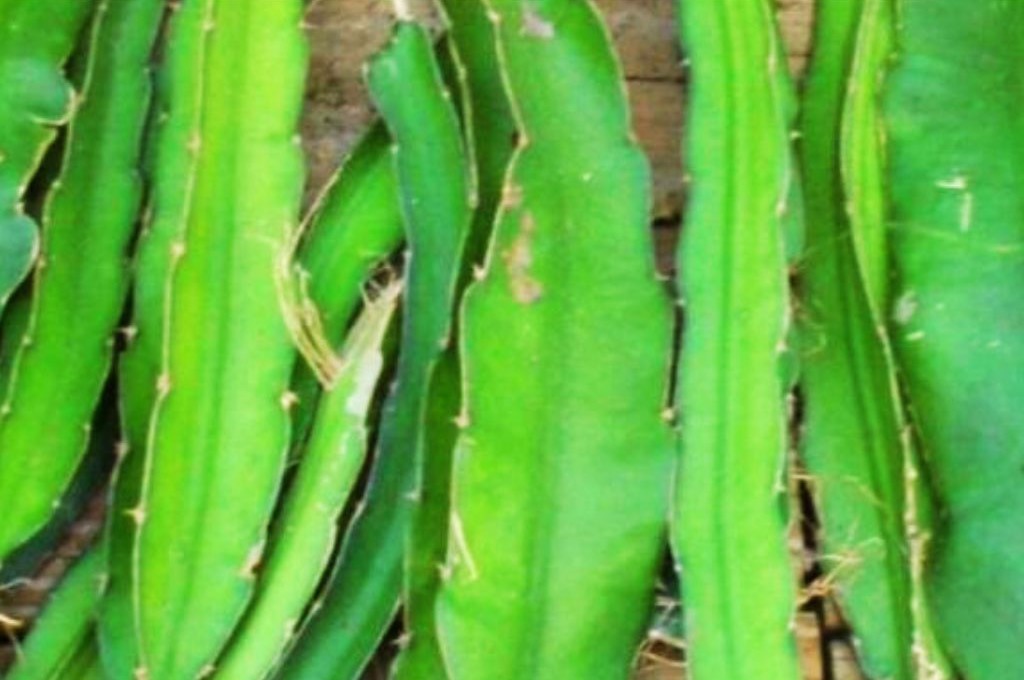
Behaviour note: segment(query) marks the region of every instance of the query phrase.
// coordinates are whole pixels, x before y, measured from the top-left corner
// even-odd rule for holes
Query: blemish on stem
[[[538,300],[542,295],[543,287],[530,273],[533,263],[533,239],[536,229],[535,219],[531,213],[525,212],[520,219],[520,230],[508,249],[502,254],[509,276],[509,283],[513,297],[522,304],[530,304]]]
[[[893,319],[897,324],[906,325],[912,318],[916,312],[919,305],[916,294],[912,291],[905,291],[896,301],[893,310]]]
[[[503,190],[501,204],[502,208],[511,210],[518,207],[522,204],[523,196],[523,189],[518,185],[510,183],[505,186]]]
[[[527,4],[524,9],[522,17],[522,31],[524,35],[542,39],[549,40],[555,36],[554,25],[543,17],[532,4]]]

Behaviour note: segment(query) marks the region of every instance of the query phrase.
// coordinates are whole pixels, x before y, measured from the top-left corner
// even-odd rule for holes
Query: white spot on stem
[[[962,198],[960,212],[960,218],[959,225],[961,232],[966,232],[970,230],[971,224],[973,219],[974,205],[974,194],[968,191],[965,191]]]
[[[554,25],[549,21],[545,19],[531,3],[527,3],[523,11],[522,20],[522,33],[527,36],[548,40],[553,38],[555,34]]]
[[[906,291],[897,298],[893,310],[892,317],[895,322],[901,325],[905,325],[910,322],[917,310],[919,305],[915,291]]]
[[[957,174],[952,177],[940,180],[936,182],[936,186],[941,189],[960,192],[962,193],[959,215],[959,227],[961,232],[965,232],[969,231],[972,223],[974,210],[974,195],[969,189],[969,178],[963,174]]]

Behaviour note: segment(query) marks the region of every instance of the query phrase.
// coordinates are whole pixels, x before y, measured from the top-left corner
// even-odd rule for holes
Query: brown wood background
[[[660,266],[666,273],[672,270],[672,247],[676,241],[684,199],[681,136],[685,115],[685,78],[676,36],[675,0],[596,0],[613,33],[627,80],[637,135],[648,155],[653,169],[654,203],[652,218]],[[388,39],[391,22],[391,0],[311,0],[307,23],[312,50],[312,60],[302,132],[309,165],[308,196],[316,194],[373,117],[362,80],[362,63]],[[797,615],[797,634],[806,680],[853,680],[861,677],[856,667],[852,644],[833,602],[816,598]],[[13,638],[2,616],[30,621],[67,564],[101,525],[102,504],[94,504],[88,518],[77,524],[67,542],[36,578],[0,594],[0,631]],[[805,68],[810,47],[814,0],[776,0],[792,71],[799,77]],[[638,662],[636,680],[678,680],[683,676],[677,651],[671,645],[652,640]],[[806,561],[806,547],[795,532],[792,541],[793,553]],[[13,653],[0,636],[0,670]],[[412,0],[422,17],[430,14],[430,0]],[[370,668],[367,678],[386,678],[383,668]]]

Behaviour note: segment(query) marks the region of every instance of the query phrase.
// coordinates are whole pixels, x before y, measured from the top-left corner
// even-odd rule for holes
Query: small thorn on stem
[[[140,505],[130,509],[126,510],[124,514],[132,520],[136,526],[142,526],[145,520],[146,514],[144,507]]]

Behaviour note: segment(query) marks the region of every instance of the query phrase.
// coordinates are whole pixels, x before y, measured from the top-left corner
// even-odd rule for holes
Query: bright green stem
[[[416,506],[409,539],[406,563],[405,626],[402,650],[393,668],[394,680],[446,678],[436,624],[436,597],[441,586],[440,569],[447,555],[452,456],[458,431],[456,420],[461,407],[461,372],[458,346],[451,346],[441,360],[431,380],[427,420],[427,436],[417,465]],[[483,265],[490,234],[501,198],[507,166],[513,152],[516,127],[505,93],[497,57],[496,35],[483,0],[446,0],[443,4],[449,30],[453,70],[465,75],[460,79],[449,77],[450,84],[458,83],[463,113],[463,126],[473,157],[477,183],[477,204],[460,278],[460,292],[471,281],[474,269]]]
[[[49,195],[44,213],[41,254],[32,279],[28,316],[10,357],[3,357],[2,402],[0,409],[0,541],[0,558],[44,526],[83,458],[90,436],[90,424],[112,361],[114,335],[128,288],[127,250],[137,222],[142,190],[138,172],[143,128],[149,104],[149,58],[163,8],[162,0],[102,0],[93,23],[81,104],[71,124],[62,175]]]
[[[415,23],[400,22],[390,45],[372,61],[367,74],[371,92],[395,140],[395,156],[409,249],[401,346],[396,378],[382,415],[377,458],[366,500],[342,546],[341,554],[320,609],[295,647],[281,675],[290,678],[357,678],[397,610],[402,579],[402,559],[413,508],[414,466],[422,443],[428,387],[436,363],[448,344],[456,280],[471,216],[470,176],[455,107],[444,87],[427,32]]]
[[[332,180],[320,204],[316,206],[309,233],[302,243],[297,254],[298,275],[308,297],[315,309],[319,331],[331,346],[341,346],[354,313],[363,299],[364,286],[375,268],[398,248],[404,236],[397,182],[389,150],[391,142],[385,127],[377,122],[360,141]],[[316,411],[318,381],[305,361],[300,360],[295,369],[292,384],[298,400],[294,415],[293,441],[299,446],[307,435]]]
[[[450,493],[452,457],[458,432],[456,422],[461,403],[461,380],[457,347],[451,347],[441,358],[432,375],[425,421],[425,436],[417,466],[415,498],[417,502],[408,537],[405,563],[404,628],[400,652],[392,668],[392,680],[447,680],[436,623],[436,601],[442,583],[441,572],[448,544],[447,528],[450,509]]]
[[[29,663],[24,667],[16,666],[7,677],[10,680],[108,680],[102,665],[98,646],[94,633],[94,629],[90,626],[75,646],[69,646],[63,652],[62,658],[51,664]]]
[[[840,170],[845,201],[843,206],[864,284],[876,323],[884,325],[888,297],[889,273],[886,226],[888,195],[886,187],[886,168],[884,130],[880,109],[883,85],[894,54],[894,28],[893,0],[858,0],[859,13],[855,26],[856,34],[849,65],[850,69],[839,131]],[[841,16],[843,11],[829,10],[834,16]]]
[[[865,0],[860,19],[842,119],[840,142],[840,162],[847,217],[860,269],[876,326],[889,362],[896,363],[886,325],[889,292],[889,267],[887,221],[888,198],[884,128],[881,118],[882,89],[894,55],[895,19],[892,0]],[[934,634],[934,626],[924,601],[923,568],[927,546],[933,531],[935,509],[932,489],[923,469],[920,453],[908,425],[904,405],[899,404],[900,426],[904,433],[905,502],[904,515],[911,562],[912,611],[914,630],[913,653],[917,676],[935,680],[952,677],[951,667]]]
[[[692,182],[685,234],[678,256],[686,324],[679,370],[679,408],[682,415],[681,466],[678,479],[674,539],[681,572],[686,621],[688,669],[694,680],[794,679],[800,677],[792,631],[796,607],[794,573],[786,548],[786,478],[787,434],[780,361],[785,353],[790,314],[787,286],[786,219],[799,206],[789,205],[795,174],[790,142],[789,82],[769,0],[688,0],[680,3],[682,39],[691,64],[692,94],[686,157]]]
[[[62,71],[62,66],[76,44],[80,32],[95,4],[95,0],[5,0],[0,6],[0,156],[0,313],[15,288],[27,274],[37,254],[38,238],[35,223],[24,214],[22,203],[26,189],[46,150],[56,137],[58,127],[68,121],[74,109],[75,96]]]
[[[331,182],[322,200],[315,206],[309,233],[299,248],[298,259],[309,298],[315,306],[326,338],[340,344],[353,312],[361,302],[365,283],[372,270],[400,244],[404,236],[395,175],[389,151],[390,141],[383,126],[378,124],[361,140]],[[105,662],[114,677],[125,677],[134,662],[129,581],[133,531],[131,518],[124,513],[137,505],[142,469],[139,457],[129,455],[118,474],[114,502],[109,585],[100,626]],[[140,343],[130,352],[121,370],[125,426],[134,451],[144,439],[147,416],[153,397],[159,348]],[[303,441],[317,413],[318,385],[315,375],[303,363],[295,368],[291,387],[298,401],[293,410],[294,440]],[[142,249],[149,267],[141,267],[147,281],[154,282],[154,245]],[[146,237],[147,242],[163,238],[150,230]],[[148,284],[150,289],[159,288],[158,282]]]
[[[860,26],[879,19],[877,1],[824,4],[818,14],[814,62],[804,90],[801,132],[806,224],[806,253],[801,270],[802,387],[805,411],[801,454],[810,474],[822,524],[823,567],[854,630],[863,667],[871,678],[914,679],[909,546],[904,526],[906,450],[899,401],[892,364],[870,304],[851,229],[848,212],[859,216],[858,225],[877,225],[878,195],[852,183],[843,185],[839,140],[849,95],[877,93],[883,62],[872,72],[854,61],[858,51],[876,47],[859,41]],[[865,239],[863,263],[877,263],[874,254],[885,246],[877,238],[883,231],[858,229]],[[859,118],[865,129],[849,130],[845,138],[877,138],[875,120]],[[875,55],[860,55],[861,61]]]
[[[88,665],[82,657],[90,655],[89,649],[95,650],[93,618],[100,594],[100,582],[103,554],[94,548],[75,564],[53,593],[19,654],[18,660],[7,676],[7,680],[69,680],[82,675],[76,670]]]
[[[476,265],[484,262],[509,162],[514,149],[516,126],[503,83],[498,61],[495,31],[487,14],[487,0],[440,0],[448,25],[448,36],[465,71],[465,81],[462,89],[463,107],[471,121],[464,121],[475,163],[477,191],[477,207],[463,268],[464,277]]]
[[[597,11],[589,2],[496,0],[487,2],[496,28],[501,66],[518,122],[521,143],[510,170],[486,266],[467,294],[463,307],[462,334],[464,404],[455,459],[448,561],[437,609],[444,658],[450,678],[626,678],[644,631],[665,533],[672,445],[663,414],[671,333],[671,310],[656,277],[648,229],[650,203],[649,169],[631,134],[622,74]]]
[[[416,453],[410,497],[414,500],[406,541],[403,570],[402,619],[403,626],[398,655],[391,667],[391,680],[447,680],[438,638],[435,613],[436,598],[441,582],[439,570],[446,555],[452,457],[458,429],[455,423],[461,406],[461,379],[459,371],[459,350],[456,342],[451,342],[436,363],[428,381],[422,439]],[[462,119],[468,170],[474,174],[477,167],[475,159],[473,105],[467,85],[466,72],[461,56],[450,35],[437,43],[436,55],[440,69]],[[478,246],[476,229],[482,226],[489,230],[490,223],[483,225],[481,214],[478,210],[474,214],[461,265],[455,300],[460,300],[473,269],[482,258],[474,260],[473,248]],[[458,321],[453,311],[451,337],[458,337]],[[495,190],[500,197],[500,184]],[[493,39],[491,43],[493,64]]]
[[[1018,415],[1024,395],[1024,195],[1020,190],[1024,169],[1024,131],[1019,110],[1024,92],[1024,4],[1013,2],[962,3],[951,0],[900,0],[897,4],[898,61],[891,74],[884,110],[890,149],[892,216],[889,232],[891,270],[890,329],[923,447],[925,468],[936,491],[939,510],[924,567],[928,598],[938,635],[961,674],[973,680],[1000,680],[1024,676],[1024,656],[1006,651],[1017,648],[1024,635],[1024,568],[1019,549],[1024,543],[1024,486],[1020,483],[1024,462],[1024,421]]]
[[[326,337],[339,344],[355,308],[360,304],[365,282],[373,268],[400,244],[403,234],[396,179],[388,151],[390,141],[383,126],[378,124],[361,140],[332,181],[322,200],[315,207],[310,230],[300,246],[298,257],[308,296],[315,306]],[[125,514],[137,505],[142,472],[141,457],[128,455],[118,474],[112,515],[110,580],[100,625],[104,661],[114,677],[127,676],[134,662],[130,577],[133,525],[130,515]],[[125,426],[134,452],[145,439],[146,422],[154,394],[159,348],[140,340],[129,353],[121,372]],[[137,315],[152,315],[151,309],[159,307],[160,267],[165,265],[170,235],[149,230],[145,238],[139,288],[151,291],[137,306]],[[317,412],[318,384],[313,373],[303,364],[295,369],[292,386],[298,400],[293,412],[295,437],[303,440]],[[149,245],[156,240],[164,245]]]
[[[142,669],[149,679],[193,678],[209,669],[250,600],[289,440],[289,380],[295,354],[280,309],[275,271],[292,238],[301,197],[303,169],[296,129],[302,99],[307,50],[301,27],[303,4],[300,0],[205,0],[181,4],[171,26],[168,67],[168,118],[163,124],[155,170],[154,221],[145,248],[167,248],[166,254],[143,255],[139,285],[138,341],[159,347],[155,399],[148,425],[141,499],[134,515],[139,524],[135,547],[134,592]],[[154,284],[154,273],[162,277],[162,288]]]
[[[352,377],[368,376],[376,356],[368,342],[387,325],[394,299],[387,294],[347,333],[352,315],[364,298],[366,283],[375,268],[401,244],[404,234],[397,184],[386,127],[378,123],[363,137],[332,180],[314,210],[310,231],[297,252],[299,276],[309,301],[315,306],[319,330],[332,346],[344,341],[342,374],[332,389],[319,394],[315,375],[302,360],[294,371],[292,388],[296,395],[294,442],[300,446],[299,471],[285,501],[285,513],[272,528],[270,556],[262,573],[256,599],[218,668],[223,677],[264,677],[280,660],[306,615],[306,607],[324,570],[335,539],[336,523],[365,457],[365,418],[354,420],[345,405],[357,384]],[[301,550],[293,555],[287,546],[297,542]],[[344,368],[353,359],[363,369]]]
[[[400,286],[394,284],[368,305],[352,329],[341,353],[342,368],[334,383],[319,401],[311,432],[279,516],[275,521],[265,562],[260,569],[256,594],[243,622],[236,631],[226,654],[218,663],[217,677],[222,679],[255,680],[267,677],[281,658],[329,562],[337,532],[337,523],[366,457],[368,413],[384,362],[382,343],[396,305]]]
[[[98,645],[94,634],[91,630],[89,635],[81,643],[67,663],[51,680],[109,680],[105,672],[102,664]]]
[[[131,439],[132,444],[119,444],[117,465],[111,483],[112,489],[103,540],[106,557],[105,586],[97,617],[97,635],[102,663],[107,675],[112,678],[131,678],[138,663],[138,648],[134,613],[132,576],[134,539],[136,524],[134,509],[138,506],[145,459],[143,448],[133,448],[138,440]],[[122,362],[121,385],[123,390],[125,376]]]
[[[98,617],[97,630],[102,661],[107,675],[113,678],[132,677],[139,663],[133,593],[134,547],[145,459],[145,449],[149,420],[156,394],[162,349],[161,330],[172,241],[178,233],[178,220],[166,219],[154,221],[155,191],[150,191],[144,212],[141,231],[132,266],[133,281],[131,325],[126,329],[127,350],[119,356],[116,377],[123,440],[118,448],[118,463],[113,476],[105,533],[107,556],[106,586]],[[181,96],[176,99],[176,116],[171,118],[169,99],[172,80],[186,91],[198,92],[199,71],[185,67],[171,68],[165,48],[155,65],[154,94],[147,128],[142,167],[146,181],[152,183],[158,159],[164,166],[160,187],[163,205],[183,205],[193,160],[178,150],[188,143],[194,112],[186,114]],[[188,50],[180,49],[175,57],[180,61],[189,59]],[[198,98],[194,96],[187,102],[190,107],[197,106]],[[187,73],[191,78],[186,88],[183,79]],[[161,153],[161,143],[169,150]],[[173,162],[174,171],[166,169]]]
[[[404,238],[398,186],[390,150],[391,142],[384,125],[377,123],[362,138],[334,179],[315,215],[310,230],[299,251],[299,264],[307,277],[309,296],[320,311],[325,334],[332,340],[342,344],[354,312],[362,301],[363,286],[376,266],[390,255]]]
[[[97,494],[108,485],[114,460],[113,454],[119,434],[116,405],[108,391],[102,399],[92,426],[91,440],[84,457],[46,526],[20,547],[9,555],[0,573],[0,590],[7,584],[37,574],[44,564],[67,540],[68,533],[95,501]]]

